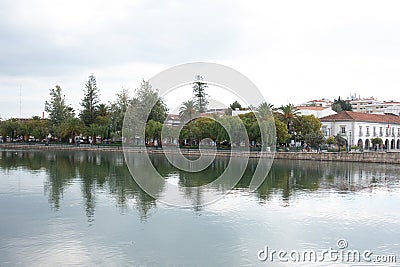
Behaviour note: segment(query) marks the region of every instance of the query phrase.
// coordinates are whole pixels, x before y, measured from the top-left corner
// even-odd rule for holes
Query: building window
[[[345,126],[341,126],[341,134],[346,134],[346,127]]]
[[[380,127],[380,131],[379,136],[383,136],[383,127]]]
[[[367,125],[366,130],[366,135],[369,136],[370,136],[369,127]]]
[[[399,138],[400,136],[400,128],[398,128],[398,134],[397,134]]]
[[[325,136],[329,135],[328,134],[327,130],[327,126],[323,126],[322,128],[322,132],[324,135]]]
[[[359,126],[359,136],[362,136],[363,135],[362,130],[362,126]]]
[[[373,127],[373,136],[377,136],[376,131],[376,127]]]

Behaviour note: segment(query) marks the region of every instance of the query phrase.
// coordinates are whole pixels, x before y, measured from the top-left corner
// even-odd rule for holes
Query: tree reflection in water
[[[85,204],[85,212],[89,222],[93,222],[96,209],[96,201],[98,192],[105,192],[115,200],[122,213],[131,205],[138,209],[142,220],[146,220],[152,208],[156,207],[156,201],[142,190],[130,175],[122,153],[91,151],[15,151],[2,150],[0,154],[0,167],[6,172],[19,168],[25,169],[33,172],[44,171],[48,174],[44,186],[44,191],[52,208],[60,210],[64,193],[71,185],[79,183],[82,197]],[[336,162],[294,161],[275,160],[273,165],[264,182],[254,194],[260,203],[264,203],[279,198],[283,206],[287,206],[300,195],[318,193],[322,191],[335,191],[339,193],[346,193],[363,190],[370,191],[380,187],[398,186],[399,182],[398,174],[400,166],[394,165],[370,164]],[[191,199],[196,211],[200,210],[203,203],[201,189],[195,190],[188,190],[189,187],[204,185],[212,181],[222,174],[229,162],[229,158],[222,157],[216,158],[210,166],[201,172],[195,173],[188,173],[175,168],[161,155],[151,155],[151,159],[158,172],[167,179],[178,179],[178,185],[187,197]],[[251,159],[243,177],[236,186],[231,194],[245,192],[250,183],[252,175],[258,163],[257,159]],[[218,192],[223,188],[214,188]],[[133,157],[141,157],[138,153]],[[160,187],[160,192],[164,188]]]

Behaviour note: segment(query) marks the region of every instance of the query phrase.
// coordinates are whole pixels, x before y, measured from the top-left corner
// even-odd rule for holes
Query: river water
[[[130,175],[122,153],[73,151],[9,151],[2,150],[0,156],[0,266],[54,266],[58,265],[149,266],[345,266],[357,263],[369,266],[378,262],[384,266],[397,266],[394,261],[400,262],[400,165],[275,160],[265,181],[256,192],[250,193],[246,188],[257,160],[250,160],[244,177],[231,192],[213,204],[183,209],[163,204],[144,193]],[[152,155],[152,163],[166,179],[177,179],[177,183],[183,190],[185,186],[203,184],[219,175],[227,164],[229,158],[217,158],[212,166],[205,170],[201,175],[182,172],[171,166],[162,155]],[[352,259],[343,257],[348,250],[371,254]],[[196,203],[201,203],[202,191],[198,190],[196,194],[187,195]],[[302,258],[307,250],[316,251],[317,259]],[[338,251],[341,257],[336,257],[322,252],[329,249]],[[279,257],[273,250],[288,252]]]

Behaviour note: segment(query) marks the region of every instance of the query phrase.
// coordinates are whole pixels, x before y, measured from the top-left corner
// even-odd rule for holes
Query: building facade
[[[320,118],[322,125],[322,131],[325,137],[335,136],[338,134],[347,140],[350,146],[358,146],[364,149],[371,149],[372,147],[371,139],[378,137],[382,139],[384,148],[389,149],[400,149],[400,117],[392,114],[371,114],[356,112],[344,111],[339,113]]]
[[[336,112],[332,110],[332,108],[331,107],[313,106],[296,106],[296,110],[298,111],[299,115],[313,115],[318,118],[321,118],[330,115],[336,114]]]
[[[384,101],[380,103],[370,104],[365,106],[365,112],[367,113],[380,114],[392,114],[400,116],[400,102],[394,101]]]

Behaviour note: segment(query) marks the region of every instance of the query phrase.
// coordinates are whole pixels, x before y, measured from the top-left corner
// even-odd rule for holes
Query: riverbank
[[[243,157],[257,158],[262,157],[289,160],[301,160],[324,161],[358,162],[371,163],[400,164],[400,152],[396,151],[388,151],[386,152],[323,152],[319,153],[315,152],[281,152],[271,153],[247,152],[233,153],[234,156]],[[53,144],[49,145],[41,144],[6,144],[0,144],[0,149],[9,150],[63,150],[70,151],[74,150],[83,151],[95,151],[118,152],[124,152],[121,146],[86,145],[77,146],[69,145],[59,145]],[[165,149],[167,150],[157,149],[148,149],[146,153],[161,154],[166,152],[169,153],[176,153],[176,151]],[[182,154],[195,156],[200,154],[198,150],[182,149]],[[127,150],[133,153],[145,153],[144,149],[140,147],[132,147]],[[217,151],[217,156],[229,157],[231,155],[230,151]],[[210,151],[211,156],[214,152]]]

